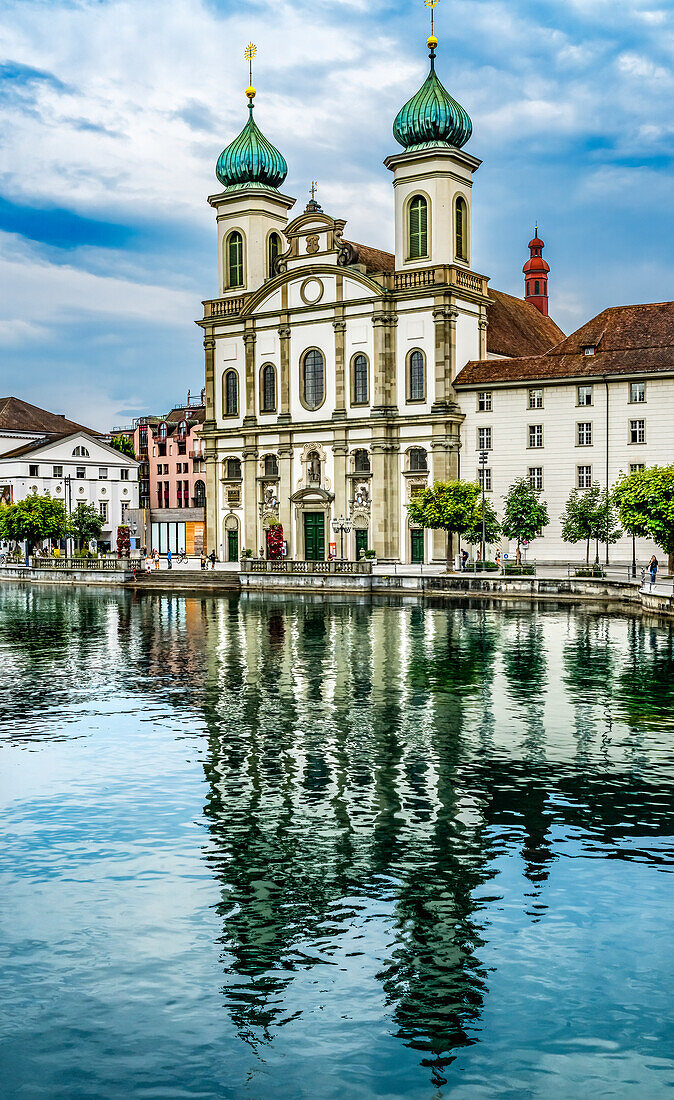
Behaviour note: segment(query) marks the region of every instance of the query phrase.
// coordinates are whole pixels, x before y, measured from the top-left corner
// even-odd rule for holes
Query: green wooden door
[[[360,560],[360,552],[368,550],[368,533],[367,529],[355,529],[355,541],[356,561]]]
[[[412,563],[424,563],[424,529],[412,529],[410,533],[411,535],[411,559]]]
[[[323,513],[304,512],[305,560],[316,561],[322,561],[325,557],[325,546],[324,517]]]
[[[239,557],[238,546],[238,530],[228,530],[228,559],[230,562],[237,561]]]

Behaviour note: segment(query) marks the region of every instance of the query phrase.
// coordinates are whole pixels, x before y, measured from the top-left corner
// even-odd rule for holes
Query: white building
[[[500,515],[505,492],[516,477],[527,476],[548,505],[551,522],[530,552],[538,560],[577,560],[584,549],[562,541],[560,517],[572,488],[613,485],[620,475],[648,466],[674,463],[674,302],[608,308],[541,356],[469,362],[454,380],[464,418],[461,428],[462,476],[481,482],[479,452],[488,451],[484,485]],[[611,562],[632,561],[632,539],[626,536],[608,550]],[[643,564],[653,554],[664,556],[649,540],[637,540],[636,555]],[[508,541],[503,539],[502,548],[509,551]]]
[[[15,502],[33,494],[42,495],[47,493],[55,499],[63,501],[68,511],[74,511],[79,503],[94,504],[103,519],[103,526],[98,545],[103,549],[116,549],[118,527],[126,523],[129,510],[138,508],[138,463],[105,443],[93,432],[61,417],[27,404],[15,398],[0,399],[0,499],[5,503]]]
[[[462,415],[453,384],[458,369],[469,360],[494,355],[540,354],[563,337],[558,327],[531,304],[488,289],[488,278],[471,270],[472,183],[480,161],[462,149],[473,129],[466,113],[445,91],[434,70],[436,41],[429,40],[431,65],[426,83],[398,114],[393,131],[403,150],[384,162],[392,173],[396,255],[345,240],[345,221],[325,214],[314,199],[289,223],[287,214],[295,201],[278,191],[288,169],[282,156],[262,135],[253,120],[253,89],[249,89],[249,119],[243,131],[221,154],[216,171],[224,190],[209,199],[218,219],[219,296],[204,303],[206,418],[202,431],[207,462],[207,545],[228,561],[238,557],[242,545],[258,554],[270,523],[281,521],[291,558],[324,559],[342,540],[331,528],[335,517],[349,516],[354,524],[343,549],[350,559],[368,547],[384,561],[444,561],[446,548],[443,532],[428,533],[408,523],[407,507],[411,494],[433,481],[458,477]]]

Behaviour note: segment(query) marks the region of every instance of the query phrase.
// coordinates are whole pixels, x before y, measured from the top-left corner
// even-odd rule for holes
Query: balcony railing
[[[410,290],[437,285],[450,285],[486,296],[488,281],[486,277],[456,265],[442,265],[430,268],[420,268],[409,271],[397,272],[394,276],[394,290],[399,291]]]
[[[203,301],[204,311],[204,319],[211,319],[222,317],[236,316],[241,312],[246,300],[245,296],[233,298],[222,298]]]
[[[241,564],[243,573],[313,574],[320,575],[360,574],[367,575],[372,573],[372,561],[353,562],[344,560],[312,561],[279,559],[279,560],[266,560],[250,558],[241,558]]]

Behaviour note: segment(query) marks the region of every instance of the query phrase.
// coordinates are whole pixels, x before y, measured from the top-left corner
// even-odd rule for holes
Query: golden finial
[[[246,90],[246,95],[249,99],[252,106],[252,101],[256,94],[256,90],[253,85],[252,80],[252,61],[257,52],[257,48],[254,43],[250,42],[246,48],[244,54],[245,58],[249,63],[249,86]]]
[[[430,49],[433,50],[437,47],[438,41],[434,34],[434,9],[440,1],[438,0],[424,0],[426,6],[430,11],[431,33],[427,40],[427,44]]]
[[[310,190],[311,192],[311,200],[315,202],[315,194],[318,189],[318,185],[317,181],[312,181]]]

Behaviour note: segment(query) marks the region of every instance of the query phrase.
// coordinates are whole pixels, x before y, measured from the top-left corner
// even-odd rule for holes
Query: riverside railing
[[[321,561],[248,559],[244,558],[241,563],[243,573],[339,575],[368,575],[372,573],[372,561],[355,562],[336,560]]]
[[[127,572],[140,568],[141,562],[140,558],[83,558],[61,557],[48,558],[38,557],[30,557],[30,567],[34,569],[40,569],[66,571],[66,570]]]

